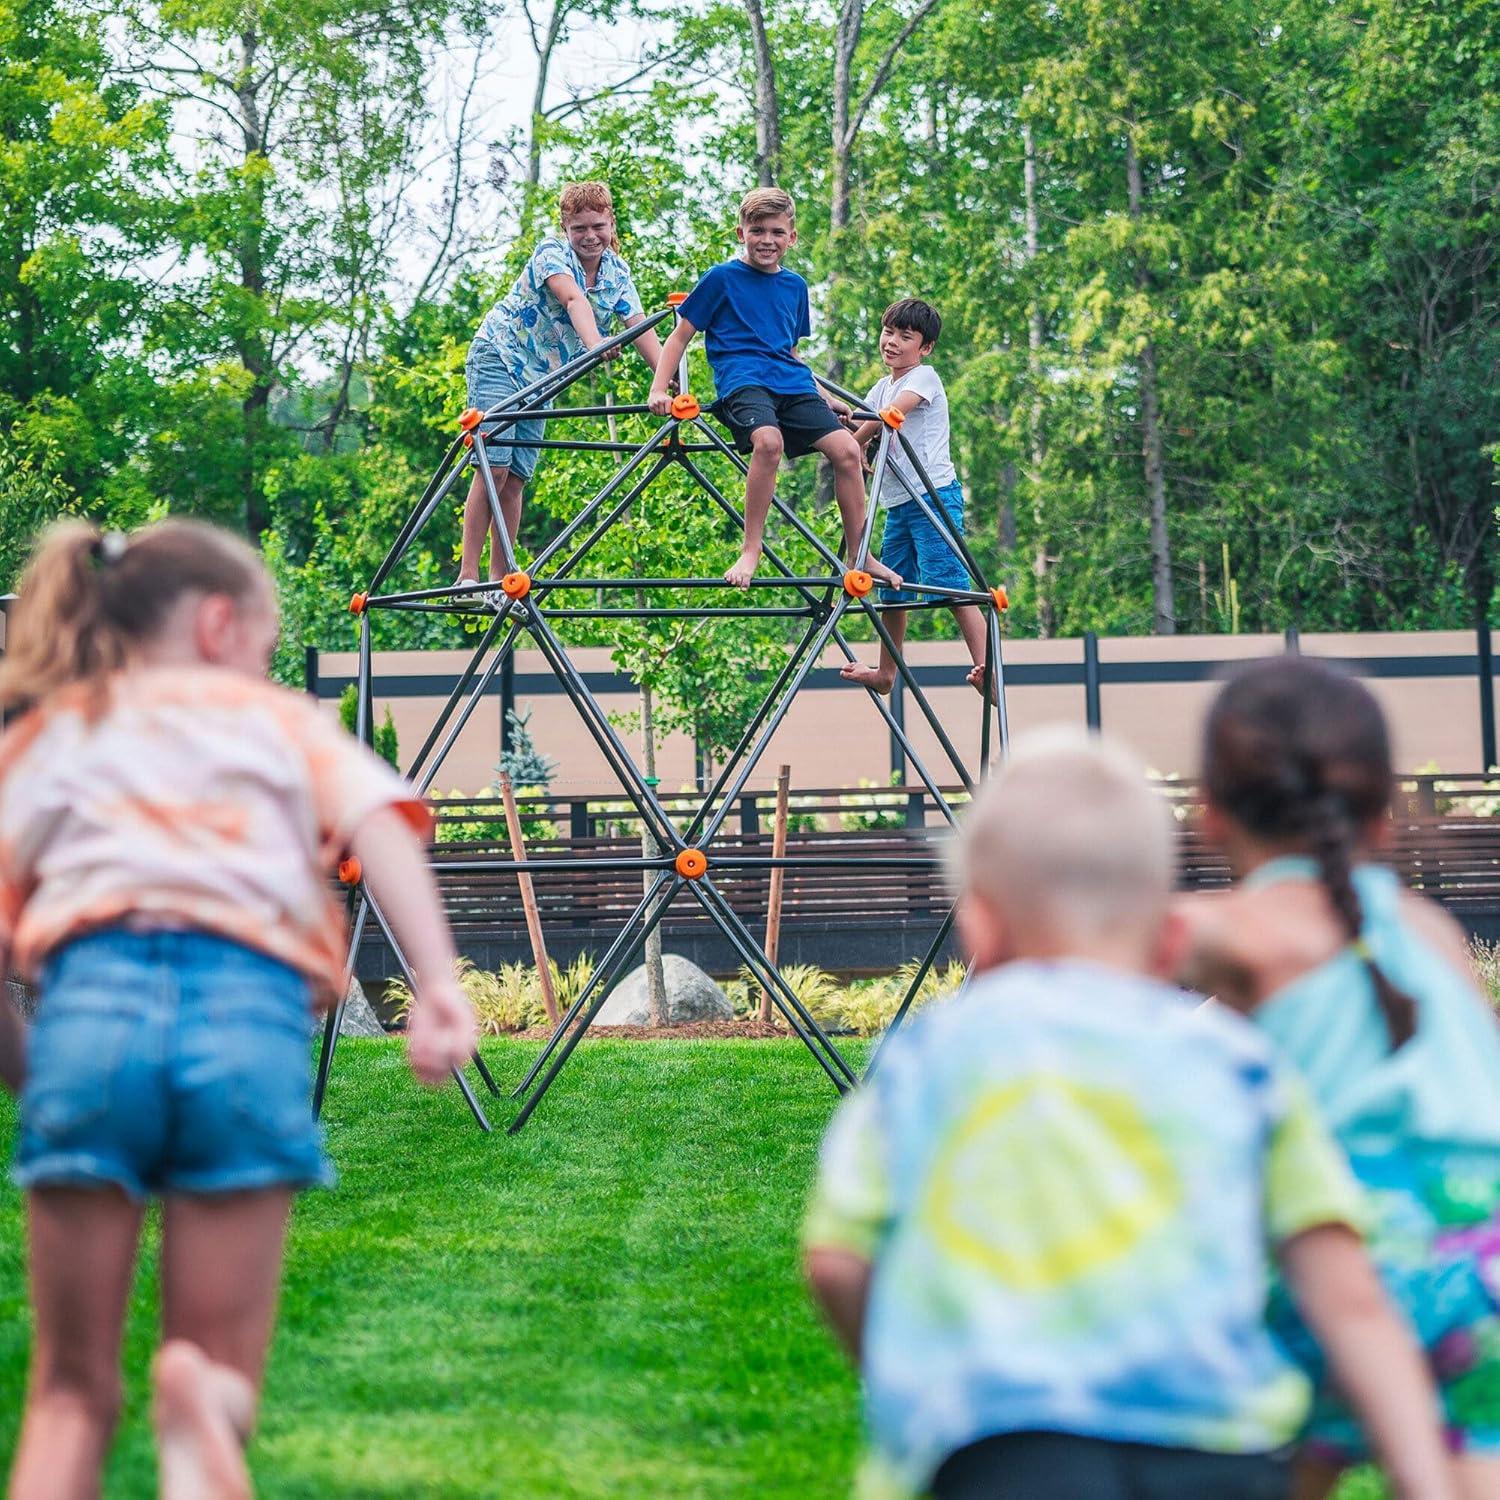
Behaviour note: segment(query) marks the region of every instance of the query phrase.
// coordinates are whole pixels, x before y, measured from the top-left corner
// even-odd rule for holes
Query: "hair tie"
[[[1351,950],[1355,956],[1365,963],[1373,963],[1373,955],[1368,941],[1362,936],[1353,941],[1350,945]]]
[[[111,530],[101,534],[92,541],[89,550],[90,557],[96,567],[106,568],[117,564],[124,556],[129,544],[126,534],[118,530]]]

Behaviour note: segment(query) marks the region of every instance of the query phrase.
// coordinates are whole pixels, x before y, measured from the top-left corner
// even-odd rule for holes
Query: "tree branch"
[[[870,83],[861,98],[848,125],[842,144],[844,152],[851,149],[870,107],[888,79],[901,50],[929,14],[940,4],[942,0],[922,0],[921,4],[885,51]]]

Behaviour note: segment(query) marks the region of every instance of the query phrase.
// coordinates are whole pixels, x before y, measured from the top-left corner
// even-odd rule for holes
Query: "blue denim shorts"
[[[514,397],[521,389],[495,345],[488,340],[475,339],[470,346],[466,360],[465,373],[468,405],[485,413],[496,405]],[[499,423],[483,423],[479,430],[484,433],[486,458],[491,468],[506,468],[523,479],[529,479],[535,470],[541,450],[534,447],[515,447],[510,440],[536,441],[545,437],[545,421],[523,420],[496,432]],[[471,450],[470,465],[477,466],[477,452]]]
[[[976,589],[964,561],[915,499],[907,499],[904,503],[888,508],[880,553],[881,562],[905,581],[955,589]],[[964,536],[962,486],[955,481],[936,492],[957,535]],[[915,603],[933,597],[884,587],[880,590],[881,601],[889,603]],[[929,506],[931,496],[923,496]]]
[[[308,982],[296,970],[241,945],[203,932],[140,932],[109,928],[69,942],[48,961],[40,978],[37,1018],[31,1032],[13,1180],[23,1188],[47,1185],[118,1186],[136,1200],[163,1193],[213,1194],[257,1188],[329,1185],[333,1179],[310,1103],[311,1017]]]

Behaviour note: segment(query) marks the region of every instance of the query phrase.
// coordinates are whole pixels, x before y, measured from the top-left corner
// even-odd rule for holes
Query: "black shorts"
[[[798,457],[813,451],[819,441],[843,426],[824,398],[814,393],[779,394],[757,384],[738,388],[715,402],[710,410],[730,431],[740,453],[752,452],[751,434],[757,427],[776,426],[783,434],[786,457]]]
[[[1282,1454],[1223,1454],[1097,1439],[1063,1433],[1021,1432],[990,1437],[955,1451],[940,1467],[930,1486],[934,1500],[1210,1500],[1283,1500],[1290,1490],[1290,1463]]]

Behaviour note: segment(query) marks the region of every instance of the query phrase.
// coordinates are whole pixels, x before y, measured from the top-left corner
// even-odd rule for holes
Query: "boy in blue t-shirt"
[[[740,451],[751,455],[746,483],[744,545],[739,558],[724,576],[730,584],[747,588],[758,564],[778,466],[783,454],[794,457],[816,450],[828,460],[834,471],[835,494],[844,527],[846,555],[857,546],[865,524],[866,503],[860,450],[795,353],[796,343],[811,333],[807,282],[781,264],[796,239],[794,200],[780,188],[758,188],[741,200],[737,233],[745,254],[708,270],[679,310],[679,320],[657,365],[649,399],[651,411],[664,416],[670,411],[669,383],[696,333],[703,330],[717,397],[714,409],[730,430]],[[870,557],[862,563],[850,555],[850,566],[862,566],[889,587],[900,588],[901,579]]]

